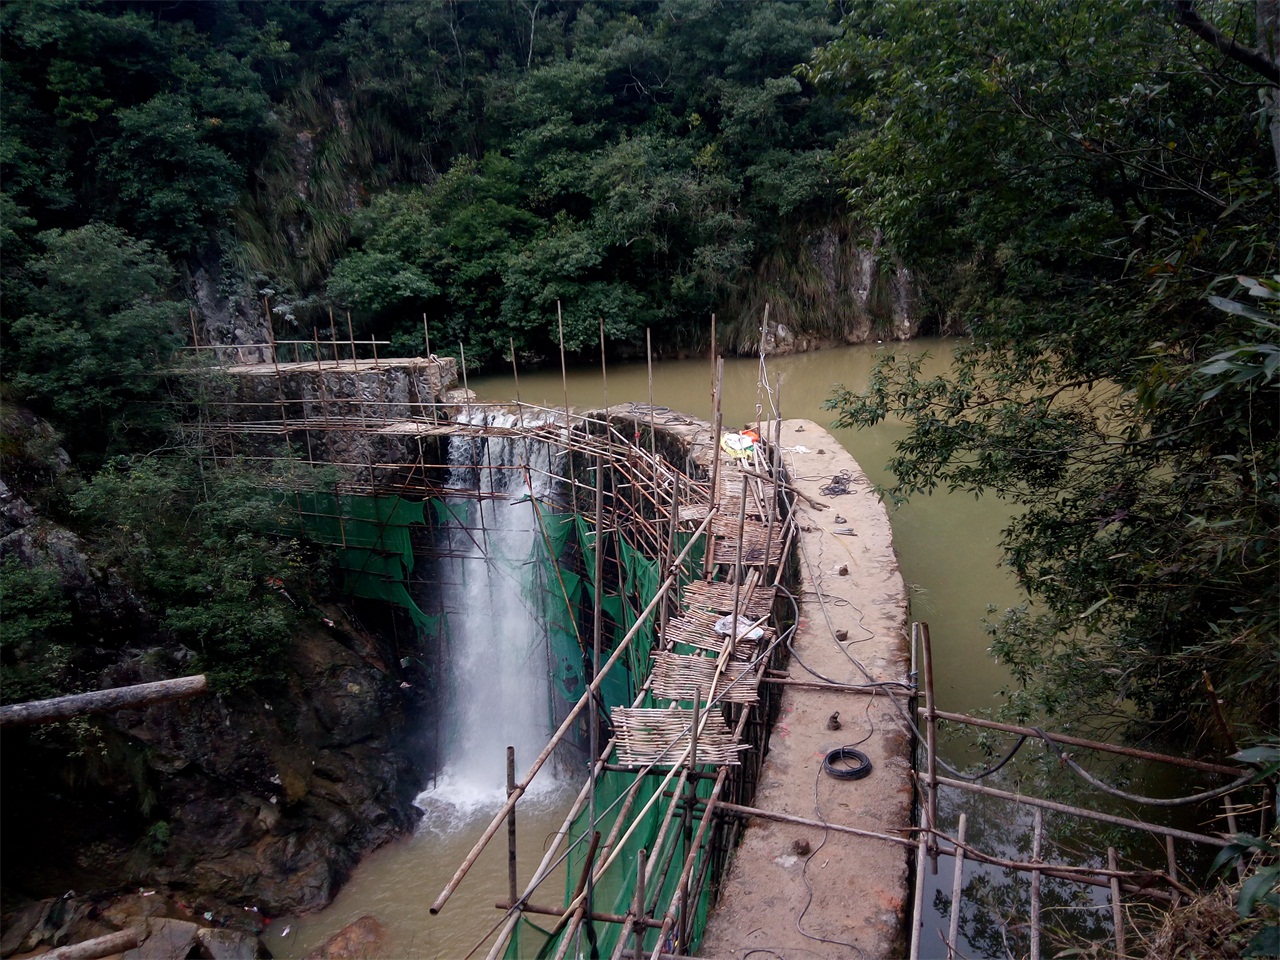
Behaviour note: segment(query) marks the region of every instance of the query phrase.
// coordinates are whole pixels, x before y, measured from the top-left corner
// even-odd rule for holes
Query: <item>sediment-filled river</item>
[[[378,917],[389,932],[384,957],[463,957],[503,915],[492,906],[507,894],[506,843],[494,843],[438,917],[430,916],[427,909],[488,821],[488,814],[462,822],[429,813],[418,833],[367,858],[330,908],[308,917],[276,920],[266,937],[275,957],[302,957],[342,926],[367,913]],[[1006,675],[986,654],[987,639],[982,624],[988,604],[1004,607],[1020,602],[1020,595],[999,563],[998,538],[1010,512],[1000,501],[939,493],[891,511],[896,547],[911,594],[911,617],[931,624],[938,700],[941,709],[972,712],[993,706]],[[930,354],[940,368],[949,362],[950,344],[939,340],[920,340],[907,344],[844,347],[768,360],[769,377],[782,376],[781,411],[784,418],[807,418],[828,426],[835,415],[823,406],[837,382],[857,389],[865,384],[873,359],[880,350]],[[571,370],[565,384],[558,370],[519,374],[519,397],[525,402],[563,409],[566,385],[569,405],[582,409],[649,400],[649,377],[645,363],[609,367],[603,379],[599,367]],[[709,421],[712,417],[712,368],[706,359],[657,362],[653,364],[653,402]],[[730,359],[725,362],[723,414],[727,430],[757,419],[759,365],[756,359]],[[570,798],[567,790],[561,803],[545,799],[540,805],[519,804],[521,879],[528,878],[541,855],[543,840],[558,828]],[[832,430],[875,482],[889,482],[884,466],[904,428],[890,421],[868,431]],[[517,396],[513,377],[470,378],[469,385],[483,401],[507,401]],[[555,877],[542,901],[557,902],[563,890],[563,877]],[[838,497],[828,499],[838,512]]]

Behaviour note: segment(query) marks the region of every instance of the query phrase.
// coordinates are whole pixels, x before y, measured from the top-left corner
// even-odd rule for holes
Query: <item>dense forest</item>
[[[1206,676],[1219,690],[1230,731],[1240,743],[1275,743],[1280,625],[1280,195],[1280,6],[1274,0],[870,1],[574,0],[84,3],[68,1],[0,6],[0,331],[3,335],[3,699],[8,702],[94,684],[117,622],[80,602],[47,550],[14,547],[12,496],[85,536],[85,551],[138,593],[155,634],[219,667],[219,687],[235,691],[271,675],[298,610],[263,584],[285,567],[298,597],[325,595],[328,557],[316,546],[265,534],[275,503],[248,472],[210,482],[172,436],[175,408],[160,376],[197,321],[212,338],[213,303],[232,303],[221,337],[252,336],[268,309],[277,335],[308,337],[340,315],[400,353],[420,353],[424,316],[442,354],[459,345],[475,363],[542,362],[557,353],[557,303],[569,352],[592,352],[602,323],[613,351],[636,350],[649,327],[663,351],[703,347],[715,312],[727,347],[750,346],[763,306],[819,335],[841,338],[855,304],[844,269],[815,255],[823,236],[911,271],[922,328],[958,335],[955,371],[935,380],[915,361],[884,357],[866,390],[836,392],[831,409],[845,426],[903,417],[910,430],[893,463],[898,498],[947,487],[1004,497],[1017,506],[1005,553],[1034,605],[992,618],[992,652],[1014,671],[1011,711],[1024,716],[1119,715],[1130,728],[1221,754]],[[869,323],[890,322],[889,266],[857,300]]]
[[[738,288],[752,265],[825,226],[847,226],[831,159],[849,118],[795,69],[837,33],[838,14],[822,2],[760,3],[337,3],[10,5],[4,13],[6,293],[15,317],[57,309],[29,282],[60,256],[94,257],[94,238],[110,226],[180,275],[199,271],[246,278],[269,295],[282,335],[327,322],[329,307],[350,311],[359,330],[416,350],[424,312],[450,351],[460,340],[477,363],[499,357],[513,337],[519,353],[535,361],[556,351],[548,320],[563,303],[566,345],[571,351],[595,344],[599,320],[623,347],[652,326],[663,347],[704,340],[709,313],[751,293]],[[47,332],[22,324],[13,331],[47,342]]]

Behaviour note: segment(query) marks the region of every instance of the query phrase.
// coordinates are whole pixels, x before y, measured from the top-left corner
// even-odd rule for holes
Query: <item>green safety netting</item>
[[[440,617],[426,614],[418,607],[409,590],[409,577],[415,562],[410,528],[424,525],[424,502],[395,496],[341,496],[325,492],[297,493],[295,502],[302,532],[312,539],[338,547],[338,565],[343,575],[343,590],[350,595],[393,603],[406,610],[419,630],[426,633],[438,633],[442,626]]]

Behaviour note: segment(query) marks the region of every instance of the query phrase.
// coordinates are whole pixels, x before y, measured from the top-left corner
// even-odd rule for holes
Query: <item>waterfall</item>
[[[452,497],[448,503],[452,516],[441,535],[442,556],[437,560],[442,603],[446,614],[448,650],[444,689],[449,690],[439,777],[416,800],[425,813],[424,828],[447,831],[477,815],[490,813],[506,799],[506,746],[515,746],[518,779],[545,746],[552,733],[549,665],[545,624],[532,558],[537,555],[542,535],[529,497],[544,500],[555,494],[554,463],[557,452],[547,443],[520,437],[450,438],[450,488],[477,490],[481,497]],[[500,427],[515,425],[514,415],[477,412],[471,422]],[[531,786],[529,794],[548,793],[558,787],[549,764]]]

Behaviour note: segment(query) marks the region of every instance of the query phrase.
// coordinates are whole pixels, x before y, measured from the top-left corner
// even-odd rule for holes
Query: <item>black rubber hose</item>
[[[872,763],[867,755],[851,746],[843,746],[827,753],[823,762],[823,768],[828,775],[836,779],[845,780],[856,780],[863,779],[872,772]],[[855,765],[851,766],[844,765],[850,762]]]

